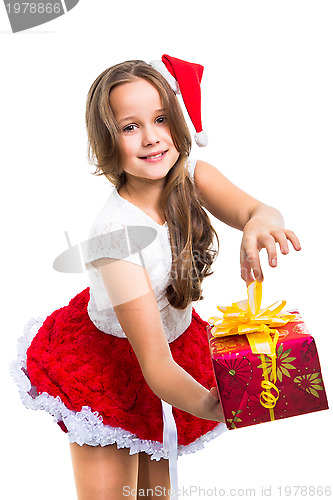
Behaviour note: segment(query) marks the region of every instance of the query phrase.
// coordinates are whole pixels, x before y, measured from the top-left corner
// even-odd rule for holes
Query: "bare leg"
[[[137,499],[144,498],[161,498],[164,500],[170,500],[169,492],[170,488],[169,469],[169,461],[165,459],[161,459],[160,461],[152,460],[150,458],[146,453],[139,453],[139,465],[137,487],[137,493],[138,491]],[[143,496],[143,492],[145,492],[145,496]]]
[[[78,500],[123,500],[124,496],[124,491],[136,491],[138,474],[138,468],[139,458],[138,454],[130,455],[128,448],[117,449],[117,445],[97,446],[90,446],[85,444],[81,446],[76,443],[70,443],[70,448]],[[127,492],[126,497],[133,500],[136,498]]]

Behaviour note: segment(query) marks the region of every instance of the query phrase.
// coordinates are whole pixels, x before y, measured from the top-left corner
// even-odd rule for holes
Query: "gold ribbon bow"
[[[279,397],[279,389],[274,385],[276,381],[276,346],[279,335],[279,333],[275,328],[283,326],[294,319],[296,315],[280,313],[286,304],[286,300],[280,300],[269,306],[260,310],[262,295],[262,282],[253,281],[248,285],[247,290],[248,299],[233,303],[229,307],[216,306],[223,314],[223,318],[219,317],[212,317],[208,319],[209,324],[214,325],[211,331],[213,337],[221,337],[229,335],[242,334],[246,334],[253,354],[260,354],[262,363],[264,379],[261,384],[263,390],[260,395],[260,402],[265,408],[269,409],[271,420],[274,420],[274,414],[273,409]],[[270,356],[272,363],[272,376],[273,382],[269,381],[265,359],[265,355]],[[270,392],[272,390],[276,391],[276,396]],[[270,334],[274,335],[273,339]]]

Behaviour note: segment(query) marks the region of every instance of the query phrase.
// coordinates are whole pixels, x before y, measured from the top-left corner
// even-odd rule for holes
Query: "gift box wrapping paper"
[[[278,338],[276,342],[275,361],[267,354],[253,354],[247,335],[234,334],[216,338],[212,334],[212,326],[207,327],[210,352],[221,403],[225,417],[228,429],[233,429],[321,410],[328,409],[328,404],[321,372],[320,364],[315,342],[307,328],[298,311],[288,311],[288,314],[294,314],[295,318],[283,326],[275,329],[278,333]]]

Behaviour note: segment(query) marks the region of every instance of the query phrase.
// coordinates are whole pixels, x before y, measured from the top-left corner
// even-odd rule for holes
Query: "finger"
[[[254,282],[254,277],[252,274],[252,272],[250,264],[247,260],[246,258],[246,254],[245,249],[241,248],[240,260],[241,270],[241,278],[246,282],[246,286],[248,286],[253,280]]]
[[[210,393],[215,399],[219,399],[218,392],[218,391],[217,387],[213,387],[210,389]]]
[[[276,244],[274,236],[270,234],[266,234],[258,237],[258,242],[263,246],[261,247],[266,248],[266,252],[267,250],[269,264],[274,268],[277,264],[277,255]]]
[[[284,231],[286,236],[291,242],[295,250],[299,251],[300,249],[301,251],[301,245],[297,237],[293,231],[285,229],[287,230]]]
[[[284,230],[277,230],[271,233],[277,243],[279,244],[281,253],[283,254],[287,254],[289,251],[288,241],[286,236]]]
[[[247,242],[247,247],[244,246],[245,254],[246,252],[245,259],[245,260],[247,264],[250,268],[252,273],[253,273],[254,278],[259,281],[263,281],[263,275],[260,262],[258,249],[255,243],[251,242]]]

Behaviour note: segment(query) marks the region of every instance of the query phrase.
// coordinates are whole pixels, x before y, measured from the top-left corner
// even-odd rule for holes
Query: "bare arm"
[[[173,406],[201,418],[217,421],[224,421],[222,411],[219,400],[215,397],[174,361],[164,331],[155,295],[147,271],[143,268],[134,264],[123,261],[116,261],[108,258],[95,261],[94,265],[99,269],[106,289],[118,319],[136,355],[146,381],[156,395]]]
[[[230,226],[242,231],[255,209],[263,204],[259,201],[239,188],[230,181],[215,167],[203,161],[198,160],[196,164],[194,175],[195,184],[198,195],[203,206],[213,215],[218,219]]]
[[[240,189],[226,178],[218,169],[203,161],[197,161],[194,176],[195,184],[199,199],[204,207],[213,215],[220,220],[235,228],[243,231],[243,237],[240,252],[241,276],[247,285],[255,279],[263,281],[263,274],[259,257],[260,250],[266,247],[270,267],[277,267],[277,256],[276,243],[278,243],[282,254],[287,254],[289,250],[287,239],[291,242],[295,250],[299,251],[301,247],[299,240],[293,231],[284,228],[284,220],[282,214],[276,209],[259,201]]]

